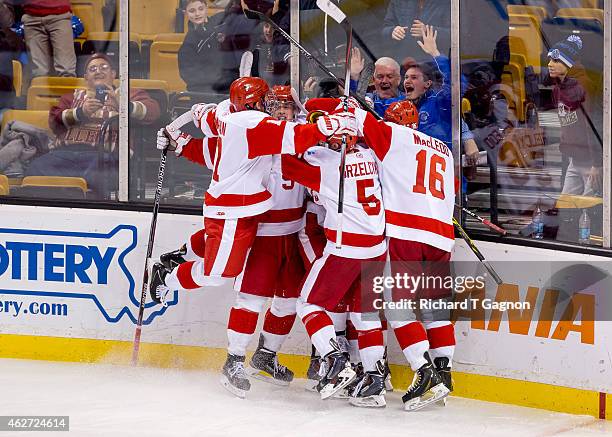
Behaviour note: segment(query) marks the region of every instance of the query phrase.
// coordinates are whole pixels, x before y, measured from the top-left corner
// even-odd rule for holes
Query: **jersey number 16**
[[[445,200],[444,185],[444,179],[442,174],[446,168],[446,161],[440,155],[432,154],[429,160],[429,167],[428,184],[429,192],[435,197],[442,200]],[[416,157],[417,163],[416,182],[413,187],[413,192],[421,194],[427,194],[427,188],[425,185],[425,175],[427,171],[427,150],[422,150],[417,153]]]

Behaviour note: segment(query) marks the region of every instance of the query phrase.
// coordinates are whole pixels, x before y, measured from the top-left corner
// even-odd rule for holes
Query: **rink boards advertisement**
[[[0,205],[0,357],[127,363],[138,315],[151,213]],[[612,391],[612,330],[609,280],[612,275],[612,264],[607,258],[484,242],[478,245],[504,280],[504,284],[487,286],[486,295],[494,300],[507,294],[538,303],[530,313],[492,311],[477,315],[469,312],[460,313],[455,324],[457,344],[455,356],[456,394],[492,400],[496,397],[485,393],[489,385],[503,387],[508,393],[508,402],[515,403],[510,392],[525,389],[507,385],[517,383],[540,384],[544,391],[558,387],[577,390],[564,394],[590,403],[592,395],[599,398],[596,407],[569,411],[603,416]],[[203,357],[210,350],[220,351],[226,347],[226,328],[228,313],[236,295],[229,280],[225,286],[184,292],[176,290],[167,308],[153,304],[147,296],[142,334],[143,350],[148,345],[172,357],[150,361],[155,365],[191,367],[208,367]],[[153,256],[178,248],[194,232],[201,228],[202,217],[161,214],[158,220]],[[593,277],[567,298],[553,301],[547,284],[551,275],[574,272],[575,264],[594,268],[586,274]],[[297,320],[282,352],[304,364],[311,348],[302,324]],[[391,332],[388,336],[390,361],[402,367],[406,364]],[[458,240],[452,259],[473,261],[473,254]],[[544,315],[546,303],[559,313],[569,314],[569,321]],[[471,388],[462,391],[461,381],[480,386],[482,396]],[[539,263],[552,259],[560,263],[544,268]],[[255,335],[250,350],[255,349],[257,339]],[[544,408],[556,409],[545,403]]]

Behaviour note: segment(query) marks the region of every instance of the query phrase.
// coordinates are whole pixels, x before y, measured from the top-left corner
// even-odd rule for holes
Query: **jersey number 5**
[[[367,215],[374,216],[379,215],[381,208],[381,201],[373,194],[366,197],[366,188],[374,187],[374,179],[368,179],[356,180],[357,194],[357,200],[362,206]]]
[[[445,199],[444,186],[444,179],[442,174],[446,168],[446,163],[444,159],[438,155],[433,154],[429,161],[429,171],[428,184],[429,192],[436,198],[443,200]],[[427,194],[427,189],[425,186],[425,176],[427,168],[427,150],[422,150],[417,153],[416,157],[417,163],[416,182],[413,187],[413,192],[421,194]]]

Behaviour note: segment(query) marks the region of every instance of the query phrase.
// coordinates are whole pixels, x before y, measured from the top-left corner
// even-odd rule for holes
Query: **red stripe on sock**
[[[232,308],[230,314],[228,324],[228,329],[239,333],[246,334],[253,334],[256,328],[258,317],[258,313],[244,309]]]
[[[394,331],[400,347],[403,350],[408,347],[419,342],[427,340],[427,334],[423,326],[420,322],[412,322],[408,324],[395,329]]]
[[[192,267],[195,262],[193,261],[189,261],[179,265],[177,268],[177,277],[183,289],[195,289],[201,287],[196,283],[195,283],[192,277]]]
[[[351,341],[352,340],[358,340],[358,332],[351,321],[352,320],[347,320],[346,329],[346,336],[347,340]]]
[[[268,310],[265,316],[263,328],[263,331],[266,332],[277,335],[287,335],[291,330],[293,325],[296,318],[296,314],[280,317],[273,314]]]
[[[378,329],[374,329],[366,331],[358,331],[358,344],[360,350],[370,347],[375,346],[384,346],[383,334],[381,329],[377,328]]]
[[[449,325],[439,327],[431,328],[427,330],[427,337],[429,340],[430,345],[430,349],[434,349],[442,347],[451,346],[456,345],[454,333],[454,329],[453,325],[449,323]]]
[[[190,237],[190,243],[192,251],[199,257],[204,258],[205,254],[205,230],[201,229],[195,233]]]
[[[327,326],[332,326],[333,328],[333,323],[329,316],[325,312],[321,311],[317,311],[306,315],[303,319],[303,322],[309,336],[310,338],[317,332]]]

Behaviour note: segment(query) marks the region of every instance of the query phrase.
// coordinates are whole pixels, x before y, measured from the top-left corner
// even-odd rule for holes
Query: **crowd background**
[[[488,163],[464,167],[463,195],[466,204],[516,234],[533,238],[534,211],[540,211],[544,239],[576,243],[579,217],[586,210],[591,222],[591,245],[601,245],[603,205],[603,173],[611,164],[603,162],[603,52],[604,6],[602,0],[460,0],[459,53],[461,77],[460,126],[453,126],[450,85],[451,0],[356,0],[339,2],[354,26],[354,47],[350,86],[381,110],[393,100],[409,98],[419,104],[420,129],[452,144],[452,132],[462,133],[458,142],[470,165],[485,154]],[[118,108],[119,2],[115,0],[0,0],[0,110],[2,121],[0,144],[0,189],[2,195],[117,201],[116,114]],[[291,82],[291,67],[299,68],[299,82],[293,82],[302,98],[327,95],[337,88],[307,58],[291,59],[291,46],[269,25],[245,17],[243,7],[256,8],[268,14],[281,28],[291,32],[290,0],[218,0],[213,2],[181,0],[130,0],[129,45],[130,107],[129,200],[148,203],[153,197],[159,159],[153,146],[156,130],[196,102],[217,102],[226,98],[230,83],[239,76],[240,62],[245,51],[254,53],[250,74],[264,78],[273,85]],[[300,0],[299,10],[299,38],[303,45],[340,77],[344,69],[345,36],[343,30],[317,9],[315,0]],[[170,159],[163,201],[169,205],[198,206],[211,175],[187,162]],[[84,163],[46,164],[52,155],[63,155],[88,143],[91,159]],[[85,141],[65,133],[68,125],[88,125],[93,137]],[[69,95],[73,98],[83,89],[82,104],[89,100],[84,116],[65,102]],[[104,54],[107,71],[87,71],[93,55]],[[80,177],[85,183],[61,180],[33,181],[34,176]],[[429,25],[435,34],[435,50],[424,37]],[[106,75],[106,91],[102,90],[91,75]],[[62,171],[61,166],[79,168],[78,172]],[[70,108],[78,117],[69,118]],[[106,180],[102,188],[95,180]]]

